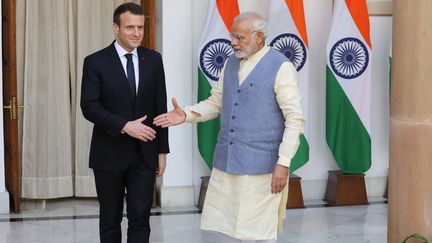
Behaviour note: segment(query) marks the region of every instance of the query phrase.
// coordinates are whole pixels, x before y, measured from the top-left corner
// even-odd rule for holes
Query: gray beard
[[[249,56],[248,53],[241,51],[243,52],[236,52],[234,53],[235,57],[239,58],[237,59],[242,59],[247,57]]]

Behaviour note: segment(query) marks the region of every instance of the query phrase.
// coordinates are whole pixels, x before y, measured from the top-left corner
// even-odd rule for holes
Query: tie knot
[[[132,55],[134,54],[128,53],[126,54],[125,55],[128,60],[128,61],[132,60]]]

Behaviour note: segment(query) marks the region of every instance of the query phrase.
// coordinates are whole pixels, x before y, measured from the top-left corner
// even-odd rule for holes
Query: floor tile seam
[[[92,219],[98,219],[100,215],[94,214],[92,215],[81,215],[59,216],[48,216],[30,217],[26,217],[6,218],[0,219],[0,223],[9,222],[25,222],[34,221],[65,220],[71,220]],[[182,211],[160,212],[153,212],[149,215],[154,216],[159,216],[180,215],[201,214],[201,210],[192,210],[188,211]],[[123,214],[124,219],[126,216],[126,214]]]
[[[99,216],[96,214],[89,215],[80,215],[58,216],[46,216],[24,217],[0,218],[0,223],[5,222],[14,222],[33,221],[56,220],[69,220],[92,219],[97,219]],[[157,212],[151,212],[150,216],[159,216],[178,215],[201,214],[202,210],[189,210],[187,211],[179,211]],[[325,204],[320,205],[316,204],[317,205],[307,205],[302,209],[317,208],[336,208],[339,206],[332,206]],[[369,205],[386,204],[388,203],[386,199],[382,201],[378,201],[370,202]],[[356,206],[360,206],[358,205],[347,205],[343,207]],[[126,214],[123,214],[123,217],[126,217]]]

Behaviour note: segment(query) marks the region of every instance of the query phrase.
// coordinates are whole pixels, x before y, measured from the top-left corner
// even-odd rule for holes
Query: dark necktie
[[[136,95],[136,89],[135,76],[134,67],[133,63],[132,54],[125,54],[125,55],[127,59],[127,76],[132,94],[134,98]]]

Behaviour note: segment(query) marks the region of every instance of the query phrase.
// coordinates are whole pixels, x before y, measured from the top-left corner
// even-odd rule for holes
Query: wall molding
[[[160,204],[162,208],[169,207],[176,207],[195,206],[195,203],[194,186],[192,185],[188,186],[161,186],[160,189]]]
[[[376,0],[372,1],[367,1],[368,11],[370,16],[392,16],[392,12],[393,2],[392,0]]]
[[[172,207],[191,206],[195,206],[198,199],[200,187],[199,185],[192,185],[188,186],[172,186],[168,187],[160,186],[160,197],[161,207]],[[327,183],[327,179],[323,180],[302,180],[301,183],[303,196],[304,200],[321,200],[325,198],[325,195]],[[367,193],[367,197],[379,197],[384,195],[387,185],[387,176],[383,176],[381,177],[365,177],[365,181]]]
[[[320,200],[325,198],[326,187],[327,185],[327,180],[303,180],[301,181],[303,196],[304,200]],[[365,181],[367,194],[368,197],[372,197],[383,196],[385,192],[387,185],[387,176],[381,177],[365,177]]]

